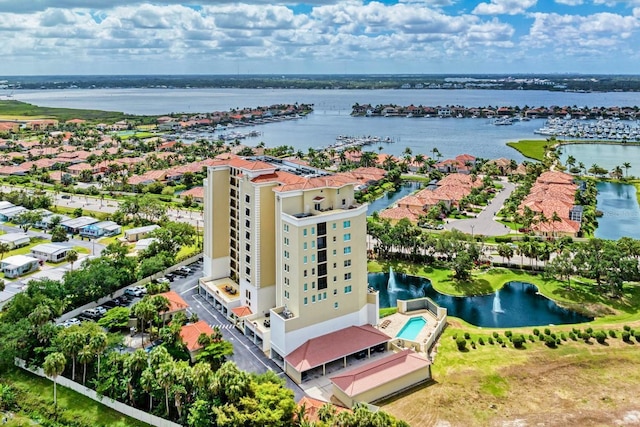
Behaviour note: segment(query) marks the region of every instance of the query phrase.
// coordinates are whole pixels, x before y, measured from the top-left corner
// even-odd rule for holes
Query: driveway
[[[456,220],[450,221],[444,225],[446,230],[451,230],[456,229],[462,232],[473,235],[496,236],[504,235],[510,233],[511,229],[495,220],[495,215],[502,207],[505,201],[515,189],[515,184],[502,181],[503,188],[475,218]]]

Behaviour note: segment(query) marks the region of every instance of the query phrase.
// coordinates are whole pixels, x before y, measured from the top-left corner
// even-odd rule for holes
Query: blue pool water
[[[396,336],[397,338],[401,338],[409,340],[415,340],[419,333],[426,324],[428,322],[422,317],[413,317],[407,322]]]

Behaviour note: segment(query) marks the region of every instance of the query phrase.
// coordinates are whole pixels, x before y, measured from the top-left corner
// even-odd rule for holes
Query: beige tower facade
[[[358,204],[355,199],[356,181],[347,175],[329,174],[276,159],[265,158],[258,160],[236,158],[222,161],[210,167],[205,181],[204,270],[204,281],[214,282],[228,279],[239,288],[239,296],[234,303],[246,309],[228,307],[237,313],[244,313],[248,332],[260,335],[263,350],[270,349],[274,357],[284,357],[308,340],[346,327],[378,323],[378,301],[368,292],[366,257],[366,204]],[[261,324],[268,325],[268,333],[260,333]],[[267,320],[256,326],[258,318]],[[225,300],[215,299],[223,304]]]

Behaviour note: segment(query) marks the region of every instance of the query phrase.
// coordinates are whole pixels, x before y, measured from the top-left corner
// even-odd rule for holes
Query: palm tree
[[[157,382],[160,387],[164,388],[165,392],[166,415],[169,415],[169,388],[173,385],[175,381],[174,362],[169,361],[162,364],[156,369],[155,373]]]
[[[73,263],[78,260],[78,252],[72,249],[67,252],[67,256],[66,258],[70,265],[70,268],[72,272],[73,270]]]
[[[89,345],[92,352],[97,355],[98,362],[97,365],[97,377],[100,378],[100,357],[102,353],[103,353],[107,346],[107,336],[105,332],[100,332],[90,338]]]
[[[75,374],[76,360],[78,353],[82,350],[85,345],[86,338],[84,334],[74,328],[73,329],[69,328],[61,337],[61,348],[66,354],[71,356],[72,360],[72,378],[75,382]]]
[[[628,177],[628,171],[631,167],[631,163],[629,162],[624,162],[622,166],[625,170],[625,177]]]
[[[63,353],[55,352],[50,354],[46,357],[44,361],[43,368],[45,375],[52,378],[54,383],[54,407],[57,407],[57,378],[64,370],[66,363],[66,359]]]
[[[156,386],[156,382],[155,377],[151,369],[145,369],[142,373],[140,380],[140,383],[143,389],[149,396],[149,412],[151,412],[153,408],[153,396],[152,392],[153,392]]]
[[[142,344],[144,348],[144,337],[145,327],[148,322],[157,314],[157,309],[151,301],[147,299],[143,299],[134,305],[132,311],[134,315],[141,321]]]
[[[86,380],[86,376],[87,364],[93,359],[94,355],[92,350],[88,344],[78,353],[78,361],[83,364],[83,371],[82,384],[85,385]]]
[[[11,250],[11,248],[8,243],[3,242],[1,243],[0,244],[0,260],[2,260],[5,254]]]

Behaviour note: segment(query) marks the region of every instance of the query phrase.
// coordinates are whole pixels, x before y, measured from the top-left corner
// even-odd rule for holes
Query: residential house
[[[0,220],[3,221],[10,221],[15,217],[23,212],[27,212],[25,211],[29,210],[21,206],[13,206],[0,210]]]
[[[47,243],[43,244],[37,245],[31,248],[31,256],[39,259],[43,261],[53,262],[55,263],[63,261],[67,257],[68,253],[72,248],[65,244],[57,243]]]
[[[179,197],[183,199],[187,197],[187,196],[191,196],[192,197],[194,202],[201,203],[205,202],[204,201],[204,187],[200,186],[197,186],[183,192],[179,194]]]
[[[122,227],[114,221],[100,221],[86,226],[80,229],[80,235],[84,237],[93,238],[97,238],[116,235],[122,233]]]
[[[61,222],[61,226],[65,228],[67,232],[73,234],[77,234],[85,227],[92,224],[99,222],[97,219],[87,216],[82,216],[77,218],[72,218]]]
[[[165,297],[169,301],[169,306],[167,310],[160,313],[159,314],[163,322],[168,322],[172,319],[174,315],[180,312],[184,313],[189,306],[184,299],[181,298],[179,294],[174,291],[168,291],[157,295]]]
[[[135,242],[145,237],[152,231],[161,227],[155,224],[151,225],[134,228],[127,230],[125,230],[124,234],[125,239],[129,242]]]
[[[7,233],[0,236],[0,242],[5,243],[9,246],[10,249],[18,248],[24,246],[28,245],[30,242],[30,237],[25,233]]]
[[[4,259],[5,260],[0,261],[0,267],[6,278],[15,278],[29,273],[38,269],[41,262],[39,259],[24,255],[15,255]]]

